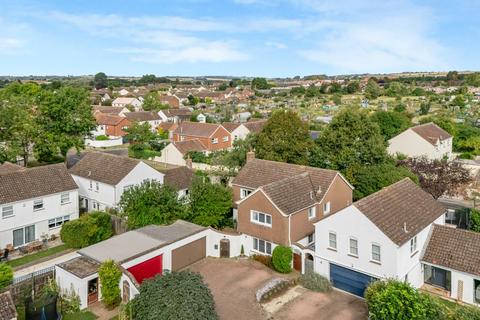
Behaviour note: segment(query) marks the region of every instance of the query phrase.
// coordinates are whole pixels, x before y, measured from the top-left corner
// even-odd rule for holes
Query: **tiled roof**
[[[284,214],[291,214],[314,205],[321,200],[317,195],[317,190],[311,180],[308,171],[300,174],[277,181],[271,183],[260,188],[265,192],[265,193]]]
[[[225,123],[222,123],[222,125],[225,129],[231,133],[241,125],[240,123],[227,122],[223,122]]]
[[[117,115],[122,112],[125,108],[123,107],[102,106],[101,106],[93,106],[93,108],[94,112],[98,112],[108,114],[113,114]],[[126,111],[125,113],[127,113]]]
[[[452,137],[450,134],[435,124],[431,122],[413,127],[410,129],[412,130],[426,140],[433,145],[437,145],[437,141],[442,141]]]
[[[252,120],[242,124],[248,128],[250,132],[255,133],[260,133],[265,125],[267,121],[268,120]]]
[[[96,123],[99,125],[117,125],[122,122],[126,118],[116,115],[97,112],[95,115]]]
[[[177,190],[181,190],[190,188],[193,179],[195,174],[194,171],[184,166],[182,166],[177,168],[171,169],[165,172],[164,181],[165,184],[169,185]]]
[[[11,296],[10,291],[7,291],[3,293],[0,293],[0,320],[8,320],[17,319],[17,312],[15,306],[15,305]]]
[[[72,175],[76,175],[82,177],[96,181],[102,182],[111,185],[116,185],[141,162],[135,159],[99,152],[88,152],[69,170]]]
[[[408,178],[406,178],[354,203],[354,205],[388,237],[398,245],[402,245],[445,213],[445,208],[429,194],[423,190]]]
[[[429,241],[421,261],[430,263],[474,275],[480,276],[480,233],[466,230],[449,227],[441,225],[434,225]]]
[[[167,117],[180,116],[189,116],[193,113],[188,109],[185,109],[180,108],[176,109],[171,109],[163,110],[163,112]]]
[[[178,126],[178,124],[177,123],[169,122],[162,122],[164,123],[160,123],[159,127],[166,131],[171,131],[175,130]]]
[[[68,172],[64,164],[57,164],[49,165],[11,172],[0,175],[0,204],[8,203],[35,198],[57,193],[79,189],[73,179]]]
[[[176,148],[184,155],[192,151],[197,151],[201,152],[206,150],[206,148],[199,139],[193,139],[191,140],[181,141],[173,143]]]
[[[133,97],[119,97],[112,101],[112,104],[130,104],[134,102],[135,100],[139,100]]]
[[[245,165],[239,172],[232,182],[232,184],[245,187],[252,189],[256,189],[262,186],[265,186],[273,182],[297,176],[307,172],[316,192],[318,192],[317,196],[321,198],[325,193],[338,173],[337,171],[279,162],[257,159],[248,160]]]
[[[133,112],[125,113],[125,116],[128,120],[133,121],[148,121],[159,120],[161,119],[159,115],[155,112],[151,111],[141,111],[137,112]]]
[[[3,174],[19,171],[26,170],[26,168],[9,162],[5,162],[2,164],[0,164],[0,175]]]
[[[174,132],[176,134],[193,136],[200,137],[209,137],[221,126],[217,124],[206,123],[192,122],[184,121],[186,122],[182,122]]]

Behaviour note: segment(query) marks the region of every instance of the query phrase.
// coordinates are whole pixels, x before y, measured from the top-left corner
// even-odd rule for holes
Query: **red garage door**
[[[153,258],[149,259],[127,269],[130,273],[134,276],[138,283],[142,283],[144,279],[150,278],[158,274],[162,274],[163,257],[164,256],[160,255]]]

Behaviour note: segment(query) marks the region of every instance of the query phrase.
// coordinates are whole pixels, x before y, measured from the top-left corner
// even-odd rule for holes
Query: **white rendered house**
[[[0,166],[0,249],[10,245],[17,248],[32,242],[58,234],[63,223],[70,220],[77,219],[79,214],[78,195],[78,187],[68,172],[64,164],[55,164],[32,168],[26,168],[6,163]]]
[[[88,211],[104,210],[107,208],[117,208],[123,192],[130,187],[141,183],[146,180],[155,180],[162,184],[164,175],[143,162],[135,159],[105,153],[95,152],[87,152],[69,171],[79,188],[80,207]]]

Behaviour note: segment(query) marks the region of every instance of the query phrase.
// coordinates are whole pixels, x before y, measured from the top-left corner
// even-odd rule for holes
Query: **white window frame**
[[[99,192],[99,182],[96,182],[95,185],[95,191],[98,192]]]
[[[418,250],[417,249],[417,236],[413,236],[415,237],[411,238],[410,243],[410,251],[411,255],[415,254]]]
[[[66,215],[64,216],[58,217],[51,219],[48,220],[48,226],[49,230],[60,228],[64,223],[70,221],[70,215]]]
[[[13,205],[8,205],[10,206],[3,206],[2,209],[2,219],[4,219],[9,218],[14,216],[14,212]],[[5,214],[8,212],[10,214]]]
[[[313,207],[308,208],[308,219],[310,220],[315,218],[316,216],[316,206],[311,206]]]
[[[260,225],[265,226],[271,228],[272,226],[272,216],[269,214],[253,210],[251,210],[251,222]],[[263,220],[265,220],[262,223],[260,216],[264,216]],[[270,223],[266,222],[270,219]]]
[[[33,201],[33,211],[39,211],[44,209],[44,204],[43,199],[37,199]],[[40,205],[41,203],[41,207],[35,208],[35,207]]]
[[[185,141],[185,136],[180,136],[180,141]]]
[[[372,262],[381,263],[381,248],[380,244],[376,243],[372,243],[371,248],[371,260]],[[377,254],[374,250],[375,247],[378,247],[378,252]],[[376,255],[378,255],[378,259],[375,258]]]
[[[250,195],[253,191],[253,190],[242,188],[240,190],[240,199],[243,199]]]
[[[70,203],[70,193],[66,192],[68,193],[62,193],[61,196],[61,203],[62,205]]]
[[[358,244],[358,239],[357,239],[353,237],[349,237],[349,255],[354,257],[358,257],[359,256],[358,251],[359,251]],[[356,247],[351,246],[353,241],[356,245]],[[351,250],[354,248],[356,249],[356,253],[355,253]]]
[[[253,237],[252,236],[253,246],[253,251],[255,251],[259,253],[270,255],[272,254],[273,245],[272,243],[265,240]],[[263,252],[261,249],[261,245],[263,242]]]
[[[328,240],[329,240],[328,244],[329,242],[328,248],[336,251],[337,249],[337,236],[336,232],[330,231],[328,235],[329,236]],[[334,244],[336,245],[332,246],[332,242],[333,242],[331,238],[331,236],[334,236]]]
[[[329,200],[328,202],[324,203],[323,206],[323,212],[325,215],[329,214],[331,209],[331,204]]]
[[[89,182],[89,190],[92,190],[93,188],[93,182],[91,179]]]
[[[224,141],[222,142],[228,142],[229,141],[229,137],[228,136],[224,136],[222,140]]]
[[[212,144],[217,144],[218,142],[218,138],[212,138],[211,140]]]
[[[315,242],[315,232],[312,233],[307,236],[307,241],[309,245]]]

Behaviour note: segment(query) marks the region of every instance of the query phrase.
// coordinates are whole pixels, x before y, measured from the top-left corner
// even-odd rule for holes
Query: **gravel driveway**
[[[289,277],[277,273],[257,262],[250,260],[220,259],[208,258],[191,265],[188,269],[201,273],[205,281],[210,288],[214,297],[218,314],[222,320],[267,320],[269,316],[255,300],[255,293],[260,288],[270,279],[280,277]],[[293,319],[310,320],[360,320],[367,319],[367,313],[364,301],[351,295],[334,290],[330,293],[325,294],[308,291],[286,304],[272,318],[276,320],[288,320]]]

